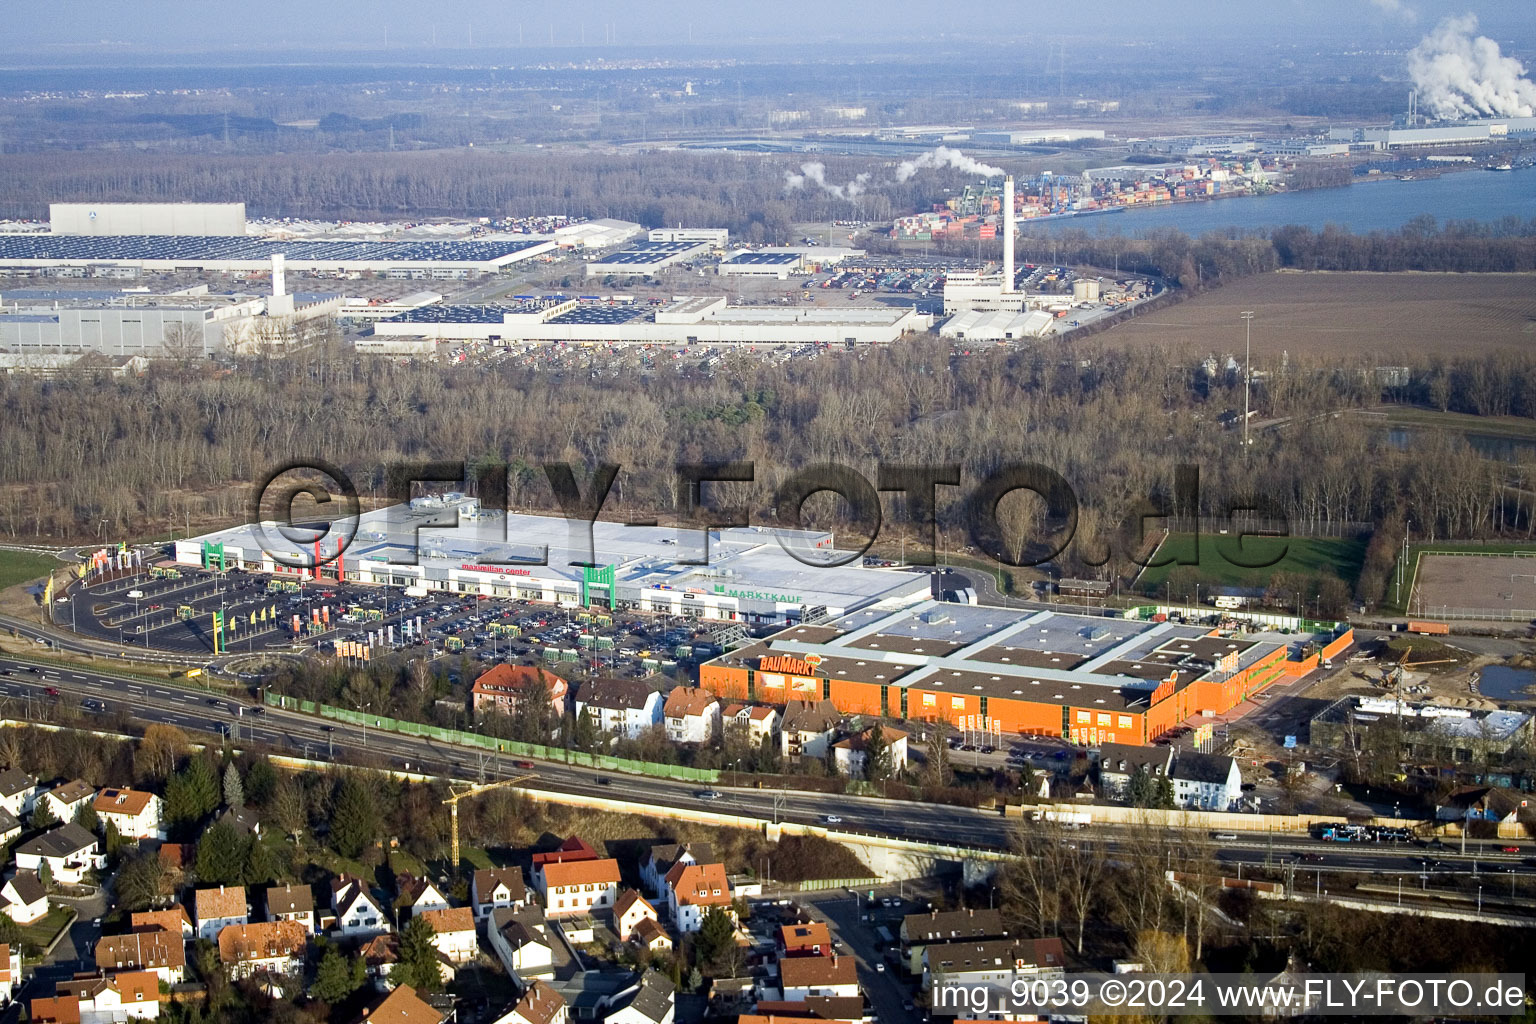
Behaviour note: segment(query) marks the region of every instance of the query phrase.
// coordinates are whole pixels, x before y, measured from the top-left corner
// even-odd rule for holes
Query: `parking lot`
[[[912,886],[888,885],[867,889],[802,893],[792,899],[755,901],[749,926],[755,958],[765,959],[780,925],[802,918],[826,924],[832,939],[834,953],[856,957],[859,981],[875,1020],[883,1022],[921,1021],[926,1019],[921,992],[921,977],[908,974],[901,964],[899,939],[902,918],[908,914],[925,912],[931,905],[925,894],[914,893]]]
[[[641,677],[716,656],[723,649],[711,636],[721,626],[660,614],[567,608],[537,602],[437,592],[407,597],[401,588],[258,574],[232,569],[222,573],[190,567],[159,569],[73,589],[69,600],[54,608],[57,623],[102,639],[164,651],[214,653],[214,614],[221,615],[225,630],[222,652],[232,654],[305,648],[333,655],[349,649],[337,645],[352,642],[354,658],[366,647],[369,659],[390,651],[425,652],[430,659],[468,659],[487,664],[503,661],[557,665],[575,663],[606,675]]]

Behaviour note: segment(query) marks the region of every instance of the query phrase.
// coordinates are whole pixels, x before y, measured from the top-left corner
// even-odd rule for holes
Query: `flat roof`
[[[703,558],[703,530],[597,521],[591,525],[591,549],[585,521],[515,512],[454,522],[455,512],[445,507],[420,508],[398,505],[361,514],[355,536],[344,555],[344,562],[403,563],[414,556],[420,566],[419,574],[430,580],[457,578],[509,581],[503,567],[516,568],[510,577],[579,584],[584,562],[614,566],[616,587],[734,596],[763,601],[779,597],[794,598],[782,603],[827,604],[836,608],[855,608],[894,596],[928,594],[927,575],[850,564],[839,566],[808,565],[786,552],[780,539],[830,560],[850,554],[832,551],[830,534],[765,527],[711,530],[707,565],[682,564]],[[307,546],[286,541],[274,527],[244,525],[193,538],[240,549],[243,558],[257,562],[262,551],[299,558]],[[417,569],[402,569],[402,575],[416,575]]]
[[[788,265],[800,262],[804,257],[802,253],[796,252],[740,252],[722,261],[722,265]]]
[[[329,262],[394,263],[434,262],[455,263],[488,263],[501,261],[547,243],[536,241],[380,241],[267,239],[238,236],[138,236],[0,235],[0,262],[19,260],[64,261],[104,261],[269,262],[273,255],[284,255],[289,263]]]
[[[818,675],[877,684],[1117,709],[1148,706],[1152,690],[1176,671],[1182,684],[1210,675],[1224,656],[1239,669],[1286,646],[1278,640],[1213,636],[1208,628],[1128,619],[943,603],[929,600],[898,610],[862,609],[844,615],[822,627],[793,627],[716,659],[717,663],[754,665],[764,655],[819,656]]]

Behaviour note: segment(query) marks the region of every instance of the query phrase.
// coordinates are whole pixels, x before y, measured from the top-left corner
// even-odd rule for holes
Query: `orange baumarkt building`
[[[926,602],[900,611],[865,609],[820,625],[795,626],[701,665],[701,686],[728,699],[779,705],[791,700],[831,700],[839,712],[906,720],[942,720],[960,729],[991,733],[1053,736],[1087,746],[1107,742],[1147,744],[1184,722],[1226,712],[1250,696],[1317,663],[1308,642],[1333,655],[1351,644],[1353,636],[1342,623],[1330,634],[1301,640],[1293,635],[1220,631],[1199,625]]]

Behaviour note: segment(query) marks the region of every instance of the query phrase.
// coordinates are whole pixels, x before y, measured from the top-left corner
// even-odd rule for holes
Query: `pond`
[[[1533,700],[1533,695],[1527,691],[1529,687],[1536,686],[1536,671],[1500,665],[1488,665],[1482,669],[1478,682],[1478,690],[1481,695],[1496,700]]]

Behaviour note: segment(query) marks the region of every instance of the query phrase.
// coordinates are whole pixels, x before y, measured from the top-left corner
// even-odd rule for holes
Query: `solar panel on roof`
[[[110,260],[269,261],[273,255],[284,255],[290,263],[321,261],[350,262],[485,262],[501,259],[543,243],[536,241],[360,241],[276,240],[231,236],[102,236],[26,235],[0,237],[0,260]]]

